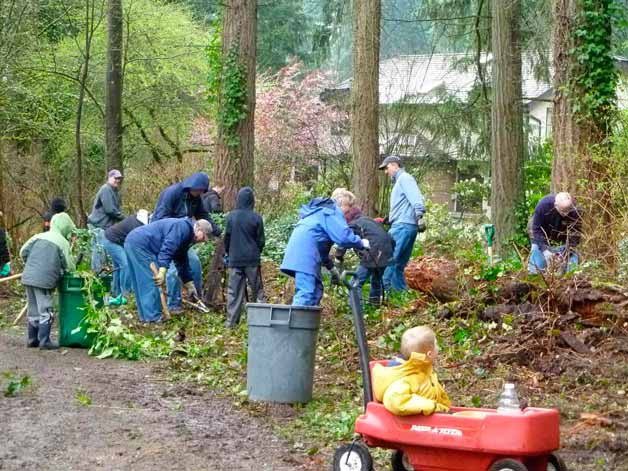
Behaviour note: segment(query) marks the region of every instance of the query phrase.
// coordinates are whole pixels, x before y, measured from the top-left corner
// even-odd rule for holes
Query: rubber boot
[[[59,345],[51,341],[50,336],[52,325],[52,321],[47,323],[40,323],[39,326],[38,338],[39,340],[39,348],[42,350],[55,350],[59,348]]]
[[[35,348],[39,346],[38,334],[38,330],[39,330],[38,324],[34,324],[30,322],[28,322],[28,334],[27,347],[30,348]]]

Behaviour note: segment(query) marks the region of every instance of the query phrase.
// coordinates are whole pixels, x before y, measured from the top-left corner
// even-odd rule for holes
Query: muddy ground
[[[266,470],[283,471],[304,469],[301,458],[290,453],[291,447],[273,434],[265,424],[234,409],[229,402],[193,386],[169,384],[159,370],[159,364],[151,363],[98,360],[88,357],[85,350],[62,350],[58,352],[43,352],[38,349],[26,349],[22,338],[13,330],[0,332],[0,373],[6,374],[2,382],[6,386],[8,372],[18,379],[28,375],[32,384],[12,397],[0,396],[0,470],[79,470],[92,469],[115,470]]]

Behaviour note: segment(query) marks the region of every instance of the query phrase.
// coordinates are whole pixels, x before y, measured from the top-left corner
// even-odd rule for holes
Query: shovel
[[[170,313],[168,309],[167,302],[167,298],[162,285],[158,286],[159,291],[162,310],[162,315],[165,320],[171,319]],[[150,262],[150,268],[154,276],[158,275],[159,271],[156,266],[154,262]]]
[[[487,243],[487,251],[490,265],[493,265],[493,244],[495,233],[495,226],[492,224],[483,224],[484,233]]]

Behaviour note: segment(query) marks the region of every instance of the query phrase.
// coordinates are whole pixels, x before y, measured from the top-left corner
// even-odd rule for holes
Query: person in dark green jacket
[[[123,175],[119,170],[113,169],[108,172],[107,182],[100,187],[94,199],[92,210],[88,217],[88,226],[92,235],[92,252],[91,267],[94,272],[99,273],[102,269],[106,261],[107,256],[103,247],[104,231],[116,223],[123,220],[125,217],[121,210],[122,204],[121,196],[119,191],[123,181]]]
[[[68,241],[72,232],[75,228],[75,224],[67,213],[59,213],[52,217],[49,231],[37,234],[29,239],[21,249],[20,255],[24,262],[24,269],[22,275],[22,282],[26,291],[28,303],[27,313],[28,321],[28,347],[49,350],[59,346],[51,341],[50,334],[54,318],[53,303],[53,291],[64,272],[71,272],[75,270],[75,265],[70,253],[70,245]]]

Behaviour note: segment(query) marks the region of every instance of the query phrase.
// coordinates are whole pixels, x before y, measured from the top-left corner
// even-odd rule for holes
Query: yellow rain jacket
[[[383,403],[386,409],[392,413],[398,416],[419,414],[430,415],[435,412],[447,412],[451,403],[447,394],[439,382],[437,376],[432,367],[432,363],[425,354],[413,352],[410,359],[397,366],[387,367],[380,364],[375,365],[372,371],[373,385],[376,400]]]

